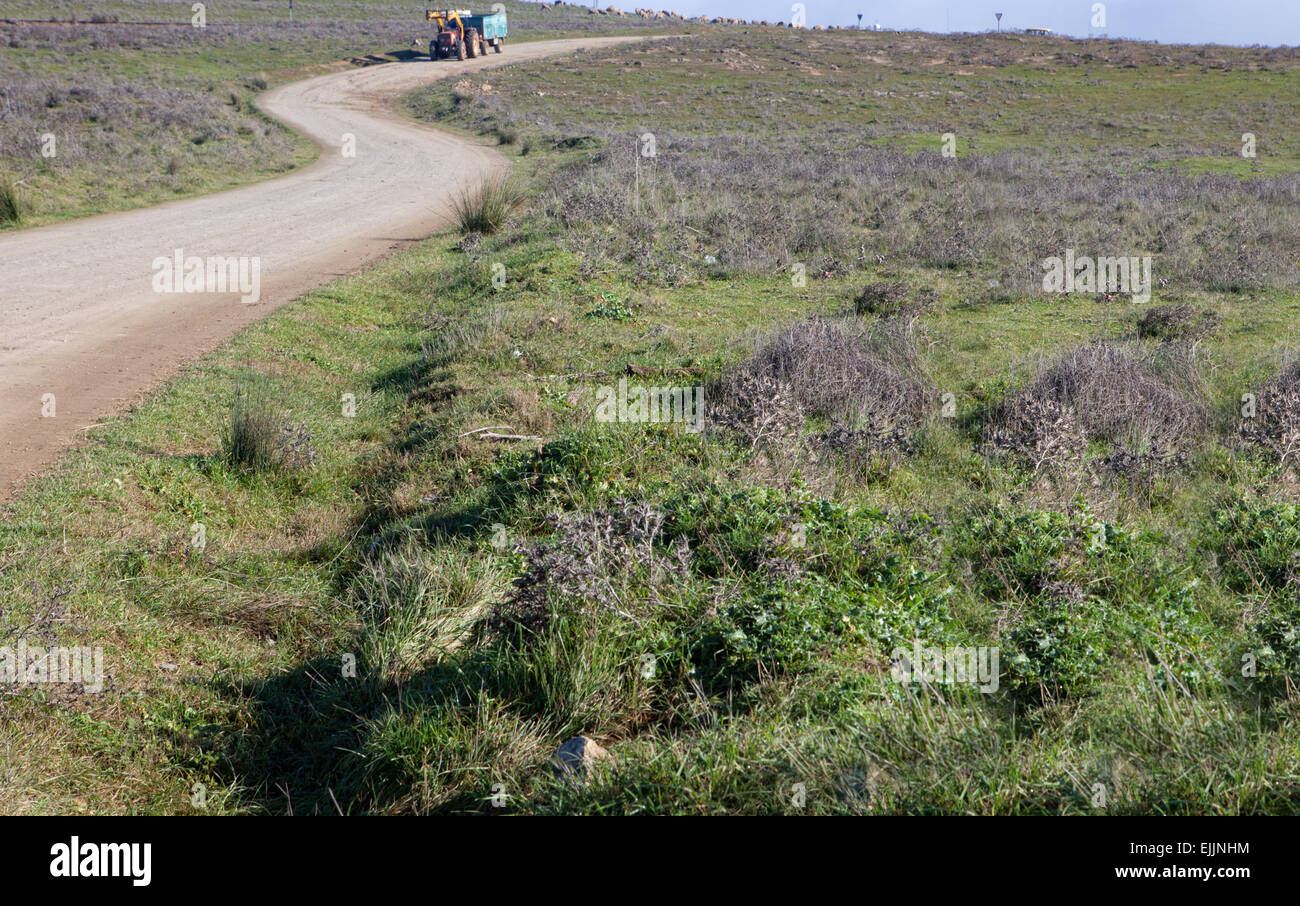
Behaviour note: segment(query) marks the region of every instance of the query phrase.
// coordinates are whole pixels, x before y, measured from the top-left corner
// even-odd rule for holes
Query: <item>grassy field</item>
[[[422,8],[388,2],[311,2],[288,25],[287,11],[258,0],[238,0],[208,5],[206,28],[192,28],[189,4],[117,2],[17,2],[5,6],[5,17],[15,20],[99,20],[124,24],[64,26],[0,24],[0,184],[16,185],[26,212],[21,225],[0,214],[0,230],[146,205],[211,192],[271,177],[315,160],[315,146],[259,113],[253,98],[267,87],[348,65],[372,65],[426,52],[431,28],[422,19]],[[544,11],[535,3],[508,2],[512,42],[588,34],[616,34],[667,29],[663,22],[594,15],[577,6]],[[129,22],[177,22],[173,28],[130,28]]]
[[[1289,353],[1297,310],[1297,53],[981,36],[786,34],[751,28],[522,66],[410,96],[411,115],[496,137],[516,162],[521,198],[499,230],[444,234],[278,311],[123,418],[108,421],[11,506],[0,532],[0,581],[9,636],[103,646],[111,677],[102,694],[50,686],[5,690],[0,807],[14,812],[1164,814],[1295,813],[1300,772],[1297,714],[1300,508],[1291,449],[1300,437],[1300,373]],[[1152,299],[1042,292],[1043,259],[1071,248],[1094,255],[1154,257]],[[704,390],[703,425],[604,421],[599,404],[619,384]],[[997,689],[896,676],[896,652],[914,645],[998,651]],[[583,733],[609,751],[577,778],[548,768],[557,745]],[[231,453],[232,430],[267,454],[259,467]],[[1258,158],[1240,157],[1245,132],[1258,136]]]

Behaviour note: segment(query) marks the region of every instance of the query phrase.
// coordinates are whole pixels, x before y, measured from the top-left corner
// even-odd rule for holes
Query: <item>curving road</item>
[[[508,45],[503,54],[462,62],[417,60],[331,74],[275,88],[259,98],[261,109],[314,140],[322,148],[318,162],[285,176],[218,194],[0,235],[0,500],[11,496],[18,484],[80,438],[99,417],[118,411],[178,370],[185,360],[211,350],[245,326],[308,289],[361,268],[401,244],[425,238],[452,222],[447,192],[434,190],[446,173],[477,179],[507,167],[507,159],[489,147],[403,119],[392,108],[396,97],[439,78],[639,38],[582,38]],[[155,291],[156,258],[174,258],[177,248],[187,256],[260,259],[260,302],[242,305],[238,294],[162,293]],[[55,417],[42,417],[44,395],[54,394]],[[342,154],[346,135],[354,137],[355,157]]]

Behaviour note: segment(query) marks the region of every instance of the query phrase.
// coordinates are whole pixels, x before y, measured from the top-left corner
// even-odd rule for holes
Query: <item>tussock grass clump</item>
[[[235,387],[230,409],[229,420],[222,442],[222,457],[228,465],[256,470],[272,466],[276,462],[281,425],[269,389],[259,382],[243,382]]]
[[[7,175],[0,175],[0,225],[21,223],[25,214],[25,202],[17,185]]]
[[[1089,442],[1097,441],[1112,444],[1121,458],[1139,457],[1151,461],[1165,461],[1186,450],[1206,426],[1206,412],[1201,403],[1165,382],[1152,366],[1117,344],[1099,341],[1070,350],[1042,369],[1035,381],[1002,402],[986,427],[986,443],[997,452],[1007,453],[1037,468],[1081,458]],[[1184,357],[1177,363],[1188,381],[1195,364]]]
[[[401,680],[470,641],[475,623],[484,615],[503,581],[494,562],[457,551],[444,551],[434,555],[409,542],[393,550],[366,558],[348,593],[364,625],[360,647],[367,672],[392,683]]]
[[[453,207],[459,228],[465,234],[476,232],[484,236],[494,234],[503,226],[511,213],[524,202],[525,194],[521,187],[512,178],[490,177],[477,187],[462,192],[454,198]]]
[[[230,409],[229,421],[223,433],[221,457],[228,466],[256,471],[276,468],[288,471],[304,469],[314,465],[317,459],[312,433],[304,423],[293,423],[285,419],[275,403],[272,389],[261,381],[239,383],[235,388]]]
[[[822,416],[832,421],[839,432],[848,431],[864,441],[896,440],[922,426],[932,406],[931,394],[920,374],[909,331],[882,328],[872,333],[858,332],[846,323],[816,317],[779,331],[757,350],[751,358],[724,376],[713,392],[713,418],[719,423],[740,431],[753,445],[766,438],[788,437],[797,434],[808,416]]]
[[[1242,419],[1238,431],[1243,438],[1283,464],[1293,460],[1300,447],[1300,358],[1293,357],[1284,362],[1279,372],[1258,390],[1255,415]]]

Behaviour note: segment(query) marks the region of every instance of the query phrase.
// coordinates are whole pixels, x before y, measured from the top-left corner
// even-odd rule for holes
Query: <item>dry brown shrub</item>
[[[1198,310],[1187,304],[1156,305],[1145,312],[1137,321],[1137,333],[1139,338],[1166,341],[1180,341],[1198,343],[1214,333],[1218,328],[1221,320],[1217,313],[1207,310]]]
[[[1242,419],[1239,429],[1240,435],[1249,442],[1261,448],[1282,463],[1287,463],[1300,448],[1300,359],[1290,358],[1283,365],[1280,371],[1261,388],[1257,395],[1255,416]]]
[[[861,332],[848,323],[824,318],[814,318],[785,328],[768,338],[750,358],[723,376],[711,393],[710,422],[734,429],[755,446],[764,441],[783,443],[797,439],[809,416],[823,416],[833,423],[827,436],[842,441],[848,436],[861,443],[894,442],[922,426],[933,407],[932,393],[923,381],[907,325],[883,322],[871,333]]]
[[[550,518],[555,535],[546,541],[516,546],[516,551],[525,557],[525,569],[502,604],[495,609],[491,622],[497,630],[521,629],[535,634],[544,631],[556,613],[607,610],[633,619],[627,588],[633,570],[637,575],[636,588],[649,591],[651,600],[657,599],[658,589],[687,576],[691,551],[684,539],[669,555],[658,552],[654,545],[664,522],[664,514],[643,503],[621,500],[612,503],[610,508],[586,513],[568,513]]]
[[[1153,465],[1178,461],[1207,426],[1206,411],[1194,394],[1171,386],[1155,371],[1155,362],[1144,362],[1120,345],[1099,341],[1070,350],[1042,369],[1034,381],[1002,402],[985,428],[986,445],[996,452],[1008,454],[1036,469],[1079,461],[1091,440],[1111,443],[1115,449],[1104,462],[1126,472],[1137,464]],[[1181,384],[1194,379],[1195,360],[1185,355],[1161,363],[1167,370],[1179,372]]]

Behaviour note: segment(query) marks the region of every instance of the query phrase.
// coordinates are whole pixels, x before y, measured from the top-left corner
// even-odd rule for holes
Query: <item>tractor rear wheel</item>
[[[466,49],[464,41],[457,41],[457,46],[456,51],[458,60],[463,61],[466,59]]]
[[[429,42],[429,56],[431,61],[438,60],[437,44],[436,39]]]
[[[468,57],[472,59],[477,56],[477,40],[470,40],[468,43]]]

